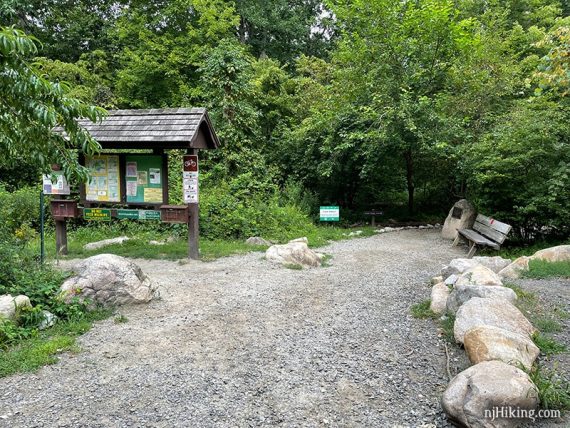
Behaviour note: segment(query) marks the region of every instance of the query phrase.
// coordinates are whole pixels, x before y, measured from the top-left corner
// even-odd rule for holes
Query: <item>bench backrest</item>
[[[483,235],[489,239],[501,245],[505,240],[508,234],[512,228],[510,225],[503,223],[492,218],[479,214],[477,217],[472,229]]]

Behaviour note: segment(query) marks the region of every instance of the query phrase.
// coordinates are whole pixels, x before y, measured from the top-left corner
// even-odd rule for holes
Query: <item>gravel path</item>
[[[465,252],[440,239],[438,231],[408,230],[333,244],[321,250],[333,256],[331,267],[298,271],[270,265],[257,253],[220,259],[209,263],[196,262],[136,261],[151,278],[160,284],[162,299],[147,305],[122,310],[129,322],[116,325],[111,318],[99,323],[80,339],[81,353],[63,355],[58,363],[34,373],[0,379],[0,427],[165,427],[296,426],[357,426],[370,427],[446,425],[438,400],[447,383],[445,350],[433,322],[411,318],[409,306],[429,297],[428,280],[446,263]],[[463,366],[462,351],[453,350],[452,363]]]

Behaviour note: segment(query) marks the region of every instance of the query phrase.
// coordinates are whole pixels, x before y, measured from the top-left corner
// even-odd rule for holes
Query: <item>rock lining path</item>
[[[16,375],[0,380],[0,427],[138,427],[357,426],[370,427],[447,425],[438,401],[447,383],[445,351],[432,322],[412,318],[408,307],[430,296],[429,280],[446,262],[465,253],[439,238],[439,231],[409,230],[335,243],[319,250],[333,256],[331,267],[299,271],[271,265],[258,253],[224,258],[208,263],[135,260],[152,279],[159,283],[162,299],[147,305],[121,310],[129,322],[115,325],[112,318],[101,322],[79,339],[82,353],[63,355],[58,363],[33,374]],[[451,356],[454,373],[468,366],[461,350]]]

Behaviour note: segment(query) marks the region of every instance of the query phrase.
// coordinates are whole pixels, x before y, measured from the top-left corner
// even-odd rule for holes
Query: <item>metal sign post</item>
[[[40,249],[40,263],[43,265],[45,257],[45,220],[44,194],[43,189],[40,193],[40,238],[41,242]]]

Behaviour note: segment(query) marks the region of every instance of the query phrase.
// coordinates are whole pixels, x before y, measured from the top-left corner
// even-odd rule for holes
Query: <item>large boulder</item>
[[[118,244],[122,244],[127,241],[131,239],[126,236],[120,236],[122,237],[113,238],[85,244],[83,248],[88,251],[96,250],[108,246]]]
[[[456,287],[460,285],[472,285],[495,286],[501,286],[503,285],[500,278],[496,273],[482,265],[476,265],[476,266],[468,270],[461,274],[455,283]]]
[[[442,397],[442,406],[450,420],[463,427],[476,428],[508,428],[520,425],[521,421],[509,418],[508,408],[530,411],[537,409],[539,401],[536,387],[526,373],[520,369],[499,361],[490,361],[477,364],[460,373],[451,381]],[[506,410],[502,415],[496,411]]]
[[[0,320],[5,319],[12,321],[17,321],[18,314],[21,309],[26,308],[31,308],[31,304],[30,300],[27,296],[23,295],[19,295],[15,297],[9,294],[5,295],[0,295]]]
[[[522,273],[529,270],[529,262],[532,258],[525,256],[523,256],[518,258],[506,267],[499,272],[499,276],[504,279],[516,279],[521,277]]]
[[[543,261],[552,262],[570,261],[570,245],[561,245],[559,246],[553,247],[541,250],[536,252],[532,257],[532,259],[543,260]]]
[[[529,270],[529,262],[532,260],[540,260],[548,262],[553,262],[570,261],[570,245],[562,245],[540,250],[531,256],[521,256],[499,272],[500,278],[515,279],[520,278],[523,273],[524,272]]]
[[[445,239],[454,240],[457,236],[457,229],[468,229],[473,226],[477,214],[473,205],[465,199],[462,199],[454,204],[450,210],[442,229],[441,236]]]
[[[529,371],[540,352],[540,351],[530,338],[526,336],[494,326],[487,325],[476,327],[467,331],[464,337],[464,346],[467,354],[471,362],[475,364],[485,361],[499,360],[505,363],[517,366],[521,364]]]
[[[511,289],[503,286],[475,285],[455,285],[447,300],[447,304],[446,308],[448,312],[456,313],[459,307],[474,297],[494,299],[502,299],[510,303],[514,303],[517,298],[516,293]]]
[[[125,258],[110,254],[101,254],[86,259],[76,264],[72,269],[75,275],[66,280],[61,287],[61,296],[67,303],[74,297],[78,297],[82,300],[88,299],[92,305],[97,304],[104,306],[110,306],[145,303],[151,301],[154,296],[156,289],[148,277],[144,274],[139,266]]]
[[[283,245],[274,245],[268,248],[266,252],[266,258],[269,262],[284,264],[290,264],[313,267],[317,267],[321,265],[322,256],[309,248],[306,242],[298,240],[295,240]]]
[[[432,286],[431,297],[430,310],[435,313],[439,314],[443,314],[446,310],[446,306],[448,298],[450,291],[449,287],[442,282],[441,282]]]
[[[449,264],[443,267],[441,271],[442,278],[447,278],[452,275],[460,275],[469,270],[479,265],[480,263],[474,259],[461,258],[457,258],[452,260]]]
[[[454,334],[455,340],[459,343],[464,343],[464,337],[467,331],[476,327],[488,325],[499,327],[529,337],[536,331],[532,325],[516,307],[510,303],[502,299],[496,299],[473,297],[458,308],[454,325]]]
[[[487,256],[476,256],[471,259],[488,268],[494,272],[498,273],[512,262],[510,259],[506,259],[499,256],[495,256],[491,257]]]

